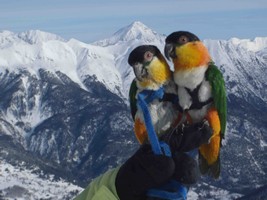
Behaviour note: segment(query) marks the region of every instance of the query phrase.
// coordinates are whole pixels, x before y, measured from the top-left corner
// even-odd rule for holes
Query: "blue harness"
[[[171,157],[171,153],[169,145],[164,142],[158,140],[158,137],[155,131],[153,126],[152,121],[149,110],[147,105],[156,99],[162,99],[164,95],[164,90],[162,86],[161,88],[155,91],[149,90],[145,90],[139,93],[137,99],[137,103],[138,105],[141,109],[143,113],[146,128],[148,135],[149,141],[150,141],[153,153],[157,155],[165,155]],[[174,180],[170,180],[166,185],[156,188],[151,189],[147,192],[147,196],[150,197],[154,197],[169,200],[186,200],[187,198],[187,188],[180,183]]]

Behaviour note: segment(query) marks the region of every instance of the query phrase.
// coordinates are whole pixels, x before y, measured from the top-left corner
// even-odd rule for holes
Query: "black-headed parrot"
[[[134,131],[139,143],[143,144],[144,142],[148,141],[148,137],[142,109],[138,106],[137,99],[138,94],[144,90],[149,91],[156,91],[163,87],[164,90],[164,99],[157,98],[148,104],[149,113],[151,117],[153,127],[158,137],[168,131],[177,117],[178,111],[170,100],[166,100],[168,95],[175,95],[177,99],[176,91],[177,89],[175,84],[172,79],[172,73],[166,60],[157,47],[152,45],[141,45],[132,50],[128,57],[128,61],[129,65],[133,68],[135,74],[135,78],[132,83],[130,88],[129,95],[132,116],[134,121]]]
[[[222,139],[224,138],[226,126],[226,122],[227,106],[225,84],[222,74],[212,60],[207,48],[205,46],[196,35],[186,31],[179,31],[171,34],[166,38],[164,52],[167,59],[171,59],[174,65],[174,71],[173,78],[178,88],[177,92],[179,100],[179,104],[187,116],[187,120],[191,123],[195,123],[206,119],[213,131],[213,135],[208,144],[201,145],[199,149],[199,166],[202,174],[208,174],[214,178],[218,178],[220,174],[220,151]]]

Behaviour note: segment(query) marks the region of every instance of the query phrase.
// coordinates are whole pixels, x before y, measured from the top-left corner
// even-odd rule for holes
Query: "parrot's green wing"
[[[135,120],[135,115],[137,111],[137,105],[136,94],[138,89],[136,84],[136,80],[134,79],[131,84],[129,92],[129,95],[130,107],[133,120]]]
[[[224,138],[225,131],[226,127],[227,109],[227,105],[226,92],[224,79],[222,74],[216,65],[212,62],[211,62],[208,69],[206,73],[206,78],[209,82],[211,86],[212,90],[212,94],[215,108],[216,108],[220,119],[221,131],[221,138]]]

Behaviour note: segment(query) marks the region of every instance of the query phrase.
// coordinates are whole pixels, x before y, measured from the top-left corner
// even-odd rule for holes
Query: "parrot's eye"
[[[144,60],[147,62],[150,62],[152,60],[153,56],[153,55],[150,51],[146,51],[148,52],[145,52],[144,56]]]
[[[188,37],[184,36],[180,36],[182,37],[179,37],[178,42],[180,44],[184,44],[188,42],[189,42],[189,41]]]

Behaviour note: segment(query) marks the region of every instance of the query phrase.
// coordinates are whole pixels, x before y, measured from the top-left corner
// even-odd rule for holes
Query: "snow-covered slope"
[[[267,45],[267,38],[257,38],[253,41],[247,40],[239,40],[235,38],[228,41],[223,40],[219,41],[215,40],[206,40],[204,41],[210,52],[213,59],[218,66],[220,66],[226,80],[228,88],[228,93],[233,93],[238,96],[242,98],[247,98],[249,94],[259,97],[266,102],[267,100],[267,84],[265,80],[266,76],[266,65],[267,61],[263,55],[266,55],[267,51],[266,47]],[[231,85],[235,82],[237,83],[235,86]]]
[[[38,158],[44,162],[38,162],[38,166],[42,166],[47,163],[62,171],[67,173],[54,172],[59,176],[74,175],[78,185],[85,186],[88,181],[102,172],[123,162],[135,149],[138,145],[132,132],[132,123],[127,100],[129,86],[134,76],[132,69],[127,62],[128,56],[132,49],[141,44],[155,44],[163,51],[165,36],[155,32],[140,22],[135,22],[121,29],[109,38],[90,44],[86,44],[74,39],[67,41],[53,34],[40,31],[30,31],[18,34],[7,31],[0,31],[0,150],[6,149],[7,155],[0,153],[0,158],[11,159],[16,155],[28,164],[33,161],[28,158]],[[194,188],[190,194],[192,198],[232,199],[263,185],[266,181],[267,165],[266,153],[267,143],[267,87],[265,79],[267,70],[267,37],[248,40],[233,38],[229,40],[208,40],[204,41],[210,52],[214,61],[223,73],[226,83],[228,96],[228,121],[226,138],[222,152],[222,178],[217,181],[203,179],[200,185]],[[5,146],[7,141],[11,141],[9,146]],[[46,166],[43,170],[51,172]],[[24,154],[25,149],[31,154]]]
[[[53,174],[48,175],[43,173],[38,167],[30,169],[26,169],[22,162],[19,166],[14,166],[8,163],[1,159],[0,164],[0,199],[11,200],[17,199],[20,200],[34,200],[41,199],[66,200],[70,200],[83,190],[82,188],[77,186],[62,179],[57,180]]]
[[[122,45],[125,46],[125,42],[132,44],[137,43],[143,43],[156,44],[163,43],[165,39],[163,35],[157,33],[143,24],[143,23],[137,21],[127,26],[122,28],[112,35],[110,38],[95,42],[94,44],[99,46],[103,46],[103,47],[116,45],[118,46]]]
[[[86,88],[83,84],[86,75],[95,76],[98,80],[102,82],[114,93],[121,94],[120,87],[121,89],[121,80],[120,73],[116,70],[114,62],[114,56],[107,51],[106,49],[92,45],[86,44],[73,39],[67,42],[59,37],[52,34],[39,31],[33,31],[17,34],[5,31],[0,33],[0,59],[1,73],[6,69],[13,71],[27,68],[26,69],[33,75],[38,76],[38,69],[43,69],[48,70],[53,73],[57,71],[61,71],[83,88]],[[98,62],[101,60],[105,62]]]
[[[242,48],[248,50],[246,51],[250,51],[257,52],[262,50],[267,47],[267,42],[266,38],[258,37],[257,36],[254,40],[246,39],[244,39],[232,38],[228,41],[239,48]]]

